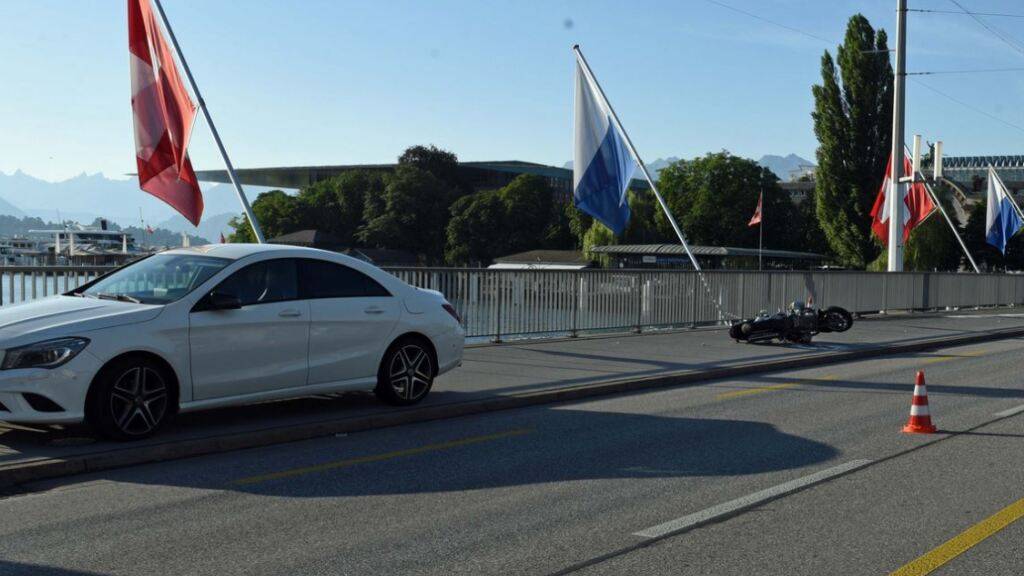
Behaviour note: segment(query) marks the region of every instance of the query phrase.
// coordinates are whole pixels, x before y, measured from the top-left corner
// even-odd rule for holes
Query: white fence
[[[595,331],[707,325],[729,319],[719,316],[716,300],[726,314],[741,317],[785,307],[789,302],[811,298],[819,305],[840,305],[854,312],[866,313],[884,310],[915,310],[1024,304],[1024,275],[932,273],[881,273],[837,271],[785,272],[706,271],[709,286],[706,291],[695,273],[686,271],[636,270],[529,271],[452,268],[392,268],[387,270],[412,285],[442,291],[461,314],[469,337],[500,339],[508,336],[573,335],[583,331]],[[108,268],[58,267],[0,267],[0,303],[20,302],[67,291],[112,269]]]

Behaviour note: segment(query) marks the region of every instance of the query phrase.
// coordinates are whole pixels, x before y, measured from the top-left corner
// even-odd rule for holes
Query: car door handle
[[[278,313],[279,317],[299,317],[303,314],[298,310],[292,309],[287,309]]]
[[[380,308],[374,307],[369,307],[371,308],[367,308],[363,311],[367,314],[380,314],[384,313],[384,310]]]

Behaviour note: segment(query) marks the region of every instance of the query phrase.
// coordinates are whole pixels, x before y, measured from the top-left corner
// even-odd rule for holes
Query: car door
[[[300,263],[300,288],[310,307],[309,385],[375,377],[380,358],[400,317],[400,302],[380,284],[365,274],[350,267],[324,260],[302,259]]]
[[[211,310],[209,294],[194,306],[189,319],[189,340],[194,399],[200,400],[256,393],[304,386],[306,382],[308,365],[309,323],[310,317],[308,303],[298,299],[297,264],[296,259],[274,259],[253,263],[235,272],[211,291],[238,297],[239,309]]]

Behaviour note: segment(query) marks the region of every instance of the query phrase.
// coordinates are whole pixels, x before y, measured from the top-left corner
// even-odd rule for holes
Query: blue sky
[[[668,156],[693,156],[724,148],[747,157],[794,152],[811,159],[817,144],[812,131],[810,85],[819,80],[819,56],[841,38],[848,16],[859,11],[894,37],[894,0],[721,0],[728,4],[831,40],[831,44],[796,34],[702,0],[648,1],[539,1],[455,0],[358,2],[343,0],[165,0],[165,7],[237,167],[389,162],[410,144],[433,143],[452,150],[465,160],[519,159],[560,165],[571,158],[572,43],[579,42],[641,154],[648,160]],[[117,176],[134,170],[125,10],[123,0],[2,0],[0,16],[0,171],[21,170],[52,181],[88,171]],[[1024,55],[997,39],[964,15],[910,14],[908,71],[1024,67]],[[945,141],[948,154],[1024,153],[1024,132],[965,108],[912,82],[908,84],[908,133]],[[1024,126],[1024,72],[921,77],[927,84],[1015,125]],[[191,152],[197,168],[222,167],[205,125],[199,123]],[[1024,3],[1013,0],[961,0],[973,11],[1024,13]],[[986,20],[1024,45],[1024,19],[990,18]],[[916,0],[914,8],[954,9],[949,0]]]

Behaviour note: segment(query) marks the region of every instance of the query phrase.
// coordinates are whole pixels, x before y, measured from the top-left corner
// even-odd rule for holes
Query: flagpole
[[[923,181],[926,190],[941,213],[946,221],[958,242],[964,253],[974,269],[976,273],[980,274],[980,270],[954,225],[939,199],[927,181]]]
[[[214,123],[179,45],[172,28],[161,4],[161,0],[153,0],[180,62],[184,70],[220,152],[225,164],[230,181],[234,187],[258,243],[265,243],[264,237],[245,194],[238,180],[233,166]]]
[[[759,206],[760,210],[759,231],[759,271],[763,271],[763,262],[762,258],[763,244],[764,211],[763,192],[763,187],[762,185],[759,194]]]
[[[701,268],[691,250],[682,231],[672,215],[665,201],[658,190],[645,164],[636,150],[627,132],[623,127],[610,103],[606,97],[601,86],[592,72],[577,43],[573,48],[589,79],[597,90],[604,103],[607,107],[616,126],[622,135],[629,150],[639,165],[649,185],[673,229],[679,239],[696,271],[701,273]]]

